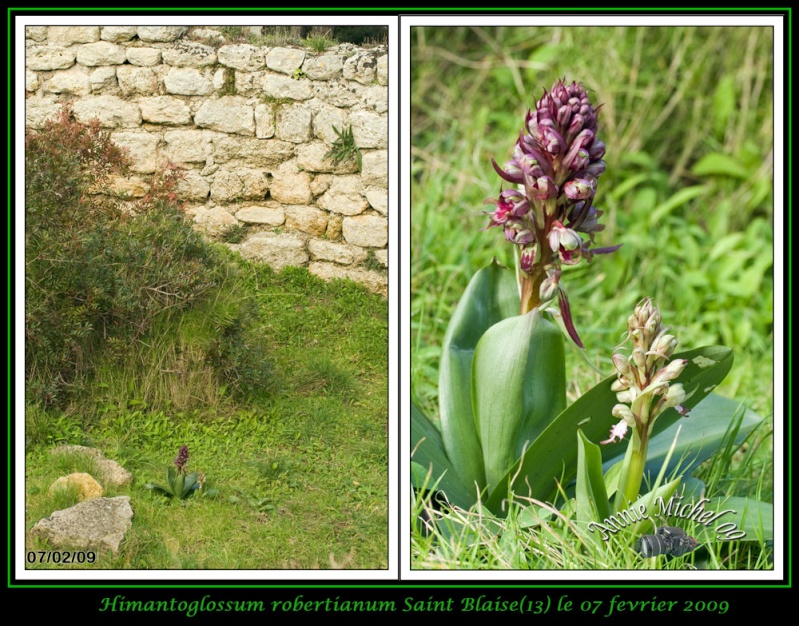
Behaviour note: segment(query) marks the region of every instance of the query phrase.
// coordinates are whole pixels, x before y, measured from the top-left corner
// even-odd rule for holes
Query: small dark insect
[[[699,544],[695,538],[688,536],[683,529],[676,527],[660,526],[654,535],[643,535],[636,543],[636,548],[644,558],[654,557],[663,554],[669,555],[677,557],[687,554],[697,548]]]

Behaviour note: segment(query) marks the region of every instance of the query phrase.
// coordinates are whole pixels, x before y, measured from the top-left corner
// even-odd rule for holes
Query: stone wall
[[[116,143],[127,148],[134,162],[131,177],[113,179],[108,192],[132,198],[146,194],[150,176],[169,161],[186,172],[178,190],[197,226],[214,239],[239,241],[227,244],[248,258],[263,261],[278,269],[288,265],[306,266],[321,278],[349,277],[385,294],[388,234],[387,213],[387,54],[385,46],[366,49],[344,43],[319,53],[304,48],[263,46],[226,41],[221,28],[166,27],[30,26],[26,30],[26,125],[36,129],[59,111],[62,102],[70,102],[77,120],[85,122],[97,117]],[[336,163],[325,156],[338,137],[334,129],[350,128],[363,157],[361,172],[353,158]]]

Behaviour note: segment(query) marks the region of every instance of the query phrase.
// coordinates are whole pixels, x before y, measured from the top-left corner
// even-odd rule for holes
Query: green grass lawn
[[[743,449],[724,456],[712,471],[724,493],[773,500],[773,461],[770,423],[773,411],[773,202],[772,37],[769,28],[581,28],[563,27],[413,28],[411,36],[412,189],[411,266],[412,389],[415,401],[433,421],[438,415],[438,368],[445,329],[471,276],[495,257],[511,268],[514,264],[513,251],[498,228],[485,231],[484,198],[497,198],[502,182],[490,165],[492,156],[501,165],[510,157],[527,109],[559,78],[584,83],[600,108],[598,138],[606,144],[606,172],[599,178],[595,206],[604,211],[605,230],[596,235],[597,247],[624,244],[618,252],[564,270],[562,283],[568,293],[574,320],[587,350],[567,349],[567,394],[569,403],[612,372],[611,355],[624,338],[626,320],[636,303],[648,295],[656,300],[682,351],[717,343],[734,349],[733,369],[716,392],[740,400],[767,420]],[[455,537],[431,537],[415,531],[414,567],[513,567],[514,560],[499,562],[468,540],[441,561]],[[764,565],[765,560],[723,560],[725,567]],[[484,545],[507,537],[501,532]],[[597,568],[612,566],[600,559]],[[525,567],[546,567],[537,561]]]
[[[387,491],[387,301],[348,281],[323,282],[303,269],[289,268],[278,274],[267,268],[236,261],[237,270],[219,294],[193,312],[169,317],[149,333],[133,367],[102,352],[88,387],[93,390],[57,413],[29,405],[26,418],[26,527],[72,503],[68,495],[48,495],[48,487],[59,475],[87,469],[80,459],[54,459],[49,452],[59,442],[94,446],[134,474],[134,484],[128,488],[107,490],[106,496],[129,495],[134,512],[133,526],[116,556],[103,553],[92,567],[106,569],[386,569],[388,564]],[[269,360],[270,379],[263,389],[240,393],[202,377],[202,368],[183,373],[190,378],[168,384],[170,373],[160,375],[161,385],[152,384],[152,371],[172,353],[186,354],[211,331],[202,322],[224,314],[231,303],[248,303],[257,321],[247,341],[256,341]],[[190,450],[188,470],[204,472],[208,486],[220,490],[216,498],[190,498],[183,503],[160,496],[144,488],[147,482],[164,484],[166,471],[184,443]],[[28,538],[28,549],[52,549],[41,541]]]

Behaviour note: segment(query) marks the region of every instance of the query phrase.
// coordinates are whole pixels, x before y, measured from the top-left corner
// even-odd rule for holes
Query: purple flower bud
[[[179,452],[174,462],[178,469],[178,473],[182,473],[187,465],[189,458],[189,452],[187,446],[183,445],[179,450]]]
[[[595,193],[596,187],[596,183],[595,179],[589,178],[579,178],[568,181],[563,187],[564,193],[570,198],[574,200],[583,200],[589,198]]]
[[[536,254],[536,250],[535,246],[531,246],[523,249],[520,256],[520,269],[524,272],[529,274],[533,267],[535,260]]]

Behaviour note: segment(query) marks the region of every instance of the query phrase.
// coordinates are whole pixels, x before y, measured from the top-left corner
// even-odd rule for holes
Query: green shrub
[[[120,201],[102,193],[110,175],[125,174],[130,161],[95,120],[87,126],[76,121],[66,107],[55,120],[47,123],[42,130],[26,132],[26,211],[25,234],[26,279],[26,377],[28,400],[61,406],[91,372],[90,357],[107,341],[132,342],[144,336],[156,315],[166,309],[185,309],[217,283],[217,253],[185,220],[174,190],[181,173],[169,167],[155,175],[149,194],[125,207]]]

